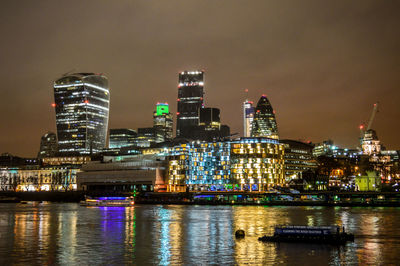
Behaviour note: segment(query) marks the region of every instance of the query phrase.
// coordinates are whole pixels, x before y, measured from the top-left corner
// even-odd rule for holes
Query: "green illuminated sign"
[[[156,109],[156,115],[159,116],[166,113],[167,115],[169,112],[169,108],[168,104],[160,103],[161,104],[157,104]]]

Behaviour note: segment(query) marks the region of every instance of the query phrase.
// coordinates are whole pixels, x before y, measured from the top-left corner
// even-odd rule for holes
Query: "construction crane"
[[[363,122],[360,126],[360,142],[362,145],[362,141],[366,132],[371,129],[372,124],[375,118],[377,111],[378,113],[378,108],[379,102],[378,102],[374,104],[373,110],[371,116],[367,125],[364,123]]]

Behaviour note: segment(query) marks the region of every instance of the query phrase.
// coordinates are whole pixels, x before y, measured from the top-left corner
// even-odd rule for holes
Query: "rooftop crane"
[[[366,131],[370,130],[376,114],[378,111],[378,106],[379,102],[378,102],[374,104],[373,112],[372,113],[369,121],[368,126],[366,130]]]
[[[364,123],[363,122],[360,126],[360,142],[362,145],[362,141],[364,137],[364,135],[367,131],[371,129],[372,124],[375,118],[377,111],[378,113],[378,108],[379,102],[376,102],[374,105],[373,110],[371,116],[367,125]]]

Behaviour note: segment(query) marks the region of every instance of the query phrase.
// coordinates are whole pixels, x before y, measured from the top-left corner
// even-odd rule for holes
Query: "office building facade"
[[[137,132],[135,130],[122,128],[123,129],[110,129],[109,140],[109,148],[112,149],[118,149],[124,147],[135,145],[136,145]]]
[[[279,140],[284,145],[285,149],[284,157],[285,161],[284,170],[285,168],[285,178],[287,182],[293,179],[301,179],[304,172],[311,170],[315,170],[317,167],[317,162],[313,156],[313,145],[311,144],[298,141],[294,140],[290,140],[286,139],[287,140]]]
[[[199,111],[204,105],[203,101],[204,93],[204,71],[184,71],[179,74],[178,96],[177,103],[177,119],[176,136],[184,138],[190,138],[193,128],[199,126],[199,118],[200,116]]]
[[[64,76],[54,82],[54,97],[55,101],[52,105],[55,107],[58,145],[59,152],[63,154],[74,153],[85,154],[98,153],[106,146],[106,142],[109,114],[109,105],[110,95],[108,87],[108,81],[106,77],[102,75],[91,73],[77,73]]]

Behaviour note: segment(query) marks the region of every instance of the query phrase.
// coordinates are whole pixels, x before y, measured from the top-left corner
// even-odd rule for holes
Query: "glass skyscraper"
[[[204,106],[203,102],[204,90],[204,71],[186,71],[179,73],[178,97],[177,112],[177,124],[176,137],[185,137],[190,138],[191,134],[191,131],[199,125],[199,109]]]
[[[108,81],[106,77],[100,74],[88,73],[77,73],[65,75],[54,82],[54,93],[55,103],[52,104],[55,107],[58,144],[59,153],[70,153],[88,154],[100,152],[106,146],[106,142],[109,114],[109,103],[110,95],[108,87]]]
[[[274,139],[278,139],[278,132],[277,125],[273,108],[266,96],[267,95],[263,95],[259,100],[255,109],[254,117],[252,125],[251,136],[254,137],[265,137]]]

